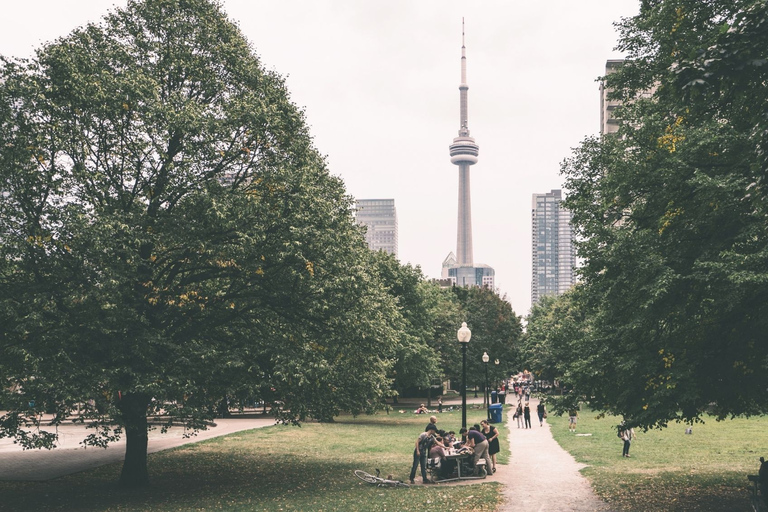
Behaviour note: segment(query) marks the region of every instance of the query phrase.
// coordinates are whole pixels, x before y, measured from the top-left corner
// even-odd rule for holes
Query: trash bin
[[[498,423],[502,422],[502,404],[493,404],[489,406],[489,411],[492,423]]]
[[[497,402],[497,391],[494,390],[490,392],[491,398],[491,404],[496,404]]]
[[[502,391],[498,393],[498,402],[501,404],[505,404],[506,392]]]

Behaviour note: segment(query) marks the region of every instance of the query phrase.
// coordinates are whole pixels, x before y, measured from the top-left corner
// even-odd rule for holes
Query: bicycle
[[[380,476],[380,471],[377,467],[375,476],[361,470],[355,470],[354,473],[357,477],[367,483],[376,485],[378,487],[384,486],[397,487],[410,487],[410,485],[402,481],[382,478]]]

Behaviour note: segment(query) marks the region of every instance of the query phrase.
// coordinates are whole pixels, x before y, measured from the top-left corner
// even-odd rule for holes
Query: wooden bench
[[[748,480],[753,484],[752,488],[751,497],[752,507],[755,512],[768,512],[768,510],[764,501],[764,489],[760,486],[759,479],[759,475],[748,475]]]

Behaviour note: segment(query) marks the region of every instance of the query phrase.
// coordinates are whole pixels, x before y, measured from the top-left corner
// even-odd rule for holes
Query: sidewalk
[[[79,425],[59,426],[59,442],[57,447],[51,450],[24,450],[7,439],[0,440],[0,480],[17,481],[44,481],[105,465],[124,461],[125,437],[118,442],[110,444],[106,449],[94,447],[83,448],[79,443],[90,431]],[[269,426],[275,423],[274,418],[228,418],[216,420],[216,426],[204,431],[199,431],[195,437],[183,438],[184,429],[180,427],[173,427],[165,434],[161,434],[159,428],[149,432],[148,454],[240,431]]]
[[[553,439],[546,418],[541,428],[536,414],[537,398],[530,400],[532,429],[517,428],[517,421],[512,419],[512,413],[508,414],[510,437],[511,460],[509,466],[501,466],[494,476],[505,485],[506,503],[499,509],[503,511],[520,511],[563,512],[567,511],[584,512],[608,512],[610,507],[595,495],[587,479],[578,472],[586,465],[580,464]],[[567,418],[552,418],[556,421],[567,421]]]

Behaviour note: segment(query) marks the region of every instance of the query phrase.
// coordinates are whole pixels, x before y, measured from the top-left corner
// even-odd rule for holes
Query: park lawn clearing
[[[768,456],[768,417],[739,418],[717,422],[713,417],[704,417],[704,423],[691,426],[693,434],[685,435],[686,424],[672,422],[666,429],[645,431],[636,429],[637,439],[632,442],[629,459],[621,457],[623,442],[617,436],[618,417],[608,416],[601,418],[593,411],[583,410],[579,414],[577,434],[593,434],[589,436],[576,436],[568,432],[567,417],[550,415],[549,421],[553,435],[559,444],[580,462],[589,465],[582,472],[590,481],[597,494],[610,504],[612,511],[751,511],[748,474],[757,474],[760,456]]]
[[[128,491],[116,487],[122,464],[115,464],[45,482],[0,482],[0,510],[155,511],[190,511],[217,510],[240,511],[345,511],[376,510],[493,511],[503,501],[501,484],[489,480],[470,485],[416,485],[409,488],[381,488],[361,482],[353,473],[358,468],[373,474],[378,467],[383,476],[408,481],[415,439],[427,424],[429,416],[394,412],[368,416],[341,416],[333,423],[306,422],[300,427],[279,425],[237,433],[149,455],[150,488]],[[461,411],[438,414],[438,428],[459,431]],[[484,411],[468,410],[468,425],[476,423],[485,417]],[[508,443],[501,442],[508,454]]]

